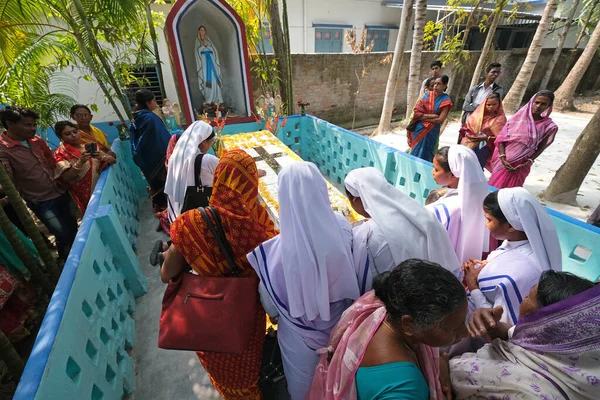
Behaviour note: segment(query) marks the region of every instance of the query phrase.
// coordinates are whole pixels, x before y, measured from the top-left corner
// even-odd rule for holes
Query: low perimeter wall
[[[141,271],[134,251],[139,230],[138,211],[139,199],[147,195],[145,180],[131,158],[130,144],[116,139],[111,147],[117,155],[118,162],[100,175],[77,235],[50,303],[15,395],[14,400],[90,399],[95,400],[120,399],[134,391],[134,362],[128,354],[133,345],[135,334],[135,324],[132,316],[135,310],[135,298],[147,292],[147,282]]]
[[[439,188],[431,174],[432,164],[323,120],[310,116],[293,116],[288,118],[286,126],[277,135],[280,140],[307,161],[315,163],[330,182],[343,192],[343,183],[347,173],[356,168],[372,166],[381,171],[389,182],[423,205],[430,190]],[[547,208],[558,232],[563,256],[563,269],[593,281],[600,279],[600,229],[554,210]],[[239,124],[225,127],[225,133],[248,132],[263,128],[256,124]]]

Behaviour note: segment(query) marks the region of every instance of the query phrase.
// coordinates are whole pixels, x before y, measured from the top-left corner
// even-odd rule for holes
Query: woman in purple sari
[[[554,98],[554,93],[547,90],[542,90],[532,97],[528,104],[519,109],[516,114],[509,119],[495,141],[496,147],[493,154],[491,163],[492,167],[489,184],[497,188],[522,187],[534,161],[554,140],[558,127],[549,116],[551,115]]]
[[[452,384],[457,399],[473,398],[506,399],[597,399],[600,392],[600,297],[600,285],[591,282],[568,273],[549,270],[543,273],[538,283],[520,305],[520,318],[515,326],[499,322],[503,312],[502,307],[478,310],[472,316],[468,325],[469,333],[473,338],[483,336],[491,342],[476,353],[467,353],[450,361],[450,369]]]

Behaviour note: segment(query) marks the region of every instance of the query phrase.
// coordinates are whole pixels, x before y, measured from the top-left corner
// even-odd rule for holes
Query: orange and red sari
[[[246,258],[246,254],[263,242],[275,236],[277,232],[265,208],[258,204],[258,172],[254,160],[242,150],[233,150],[226,153],[221,159],[216,169],[210,205],[215,208],[221,217],[224,231],[234,253],[235,261],[243,276],[256,274]],[[209,376],[213,385],[225,400],[249,400],[262,399],[258,385],[265,335],[266,315],[259,303],[255,319],[255,330],[247,348],[241,355],[230,354],[198,352],[198,356]],[[197,274],[204,276],[229,276],[231,272],[213,237],[198,210],[190,210],[175,220],[171,227],[171,237],[173,244]]]
[[[63,185],[67,187],[82,213],[84,214],[101,171],[109,165],[105,162],[101,162],[95,158],[91,158],[79,172],[76,182],[66,182],[60,179],[61,174],[68,169],[73,167],[82,155],[83,148],[78,148],[68,144],[62,143],[54,153],[54,157],[57,163],[55,177],[60,180]]]

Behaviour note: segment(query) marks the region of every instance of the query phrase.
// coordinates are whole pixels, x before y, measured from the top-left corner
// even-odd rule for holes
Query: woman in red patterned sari
[[[242,150],[233,150],[227,152],[221,159],[215,171],[212,195],[209,203],[220,215],[225,235],[233,250],[235,261],[243,276],[254,275],[255,271],[247,261],[246,254],[263,242],[273,237],[278,233],[265,208],[258,204],[258,171],[252,157]],[[199,275],[213,277],[230,276],[230,269],[210,231],[206,226],[200,212],[196,209],[184,213],[174,221],[171,227],[171,238],[173,243],[165,255],[165,260],[161,269],[161,278],[165,283],[181,274],[188,265]],[[258,385],[266,323],[266,317],[263,308],[258,304],[255,319],[255,330],[246,350],[240,354],[233,354],[198,352],[198,357],[211,379],[213,385],[225,400],[257,400],[262,398]]]
[[[116,163],[115,157],[100,150],[98,145],[98,151],[93,154],[89,154],[82,143],[80,135],[76,125],[68,121],[60,121],[55,124],[55,133],[61,141],[61,145],[54,153],[54,157],[57,163],[55,179],[57,179],[67,187],[82,213],[85,213],[86,208],[99,176],[100,172],[108,166]]]

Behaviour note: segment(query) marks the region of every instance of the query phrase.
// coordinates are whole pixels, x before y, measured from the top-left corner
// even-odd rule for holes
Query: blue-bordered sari
[[[432,91],[428,91],[421,99],[414,108],[413,119],[409,127],[415,123],[414,132],[409,130],[407,132],[409,145],[411,149],[410,154],[414,156],[432,162],[440,132],[442,124],[436,124],[426,121],[415,121],[425,114],[440,114],[445,107],[451,108],[453,104],[449,96],[445,93],[437,95]]]

